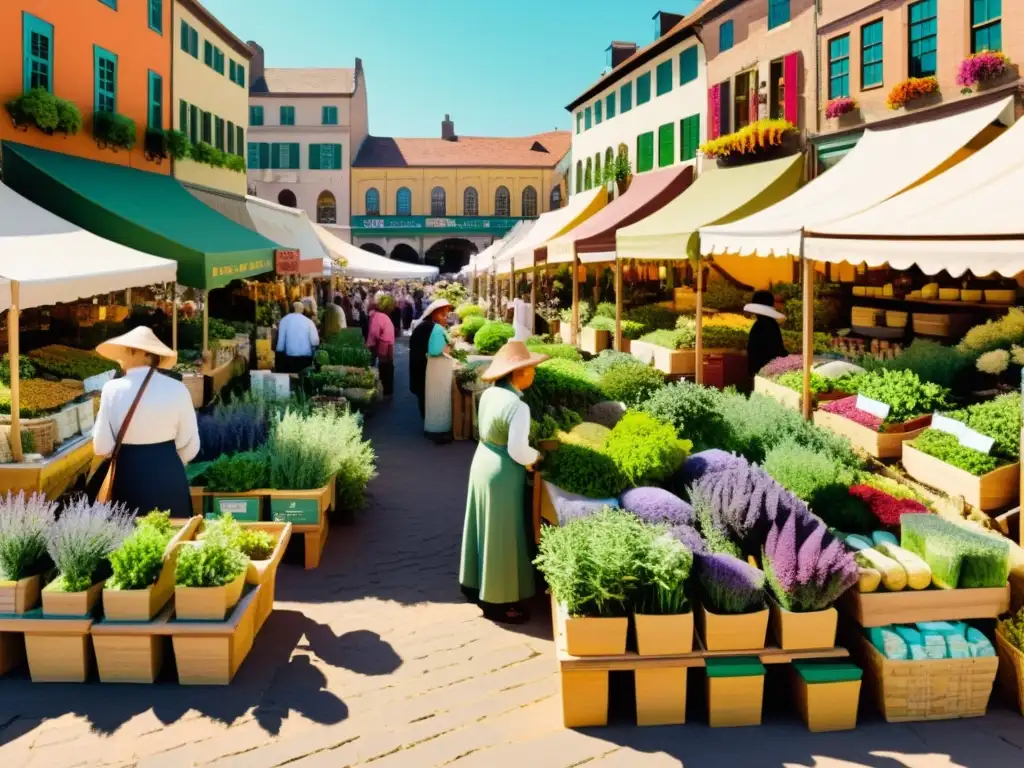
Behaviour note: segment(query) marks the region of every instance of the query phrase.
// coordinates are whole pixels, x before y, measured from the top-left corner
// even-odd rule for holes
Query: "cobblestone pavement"
[[[312,572],[287,563],[279,572],[277,606],[232,686],[224,688],[187,688],[168,682],[152,686],[31,684],[26,678],[0,680],[0,768],[98,766],[255,768],[372,765],[376,768],[451,766],[458,768],[565,768],[582,765],[604,768],[823,766],[1007,767],[1024,765],[1024,721],[1000,704],[983,720],[892,726],[864,716],[856,732],[811,736],[788,708],[785,690],[771,687],[765,728],[711,731],[702,722],[699,678],[692,678],[690,726],[640,729],[629,725],[628,711],[607,728],[581,732],[562,730],[549,617],[542,609],[530,625],[512,630],[489,623],[461,599],[456,582],[465,482],[474,445],[465,442],[437,448],[422,439],[415,403],[406,390],[405,346],[400,344],[395,398],[367,422],[379,456],[380,476],[373,482],[366,512],[332,529],[321,568]]]

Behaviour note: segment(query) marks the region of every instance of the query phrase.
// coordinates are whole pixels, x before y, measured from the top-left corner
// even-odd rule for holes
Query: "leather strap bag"
[[[117,459],[125,436],[141,399],[149,383],[157,369],[151,367],[130,407],[115,439],[115,443],[109,459],[104,463],[106,472],[95,498],[96,502],[107,502],[111,499]],[[104,466],[100,466],[98,473],[104,472]]]

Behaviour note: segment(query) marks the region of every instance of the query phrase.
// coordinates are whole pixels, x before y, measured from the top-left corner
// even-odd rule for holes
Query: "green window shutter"
[[[259,145],[251,142],[248,145],[248,160],[247,167],[250,169],[260,169],[260,160]]]
[[[322,109],[322,124],[327,125],[336,125],[338,122],[338,107],[324,106]]]
[[[239,155],[242,155],[245,144],[245,136],[243,127],[239,126],[236,126],[236,144],[237,150]]]
[[[189,32],[190,27],[185,20],[181,20],[179,36],[180,40],[180,46],[181,50],[187,53],[189,52],[189,43],[190,39]]]
[[[198,59],[199,53],[199,48],[198,31],[192,27],[190,30],[190,53],[194,58]]]
[[[214,123],[215,127],[215,147],[220,150],[223,151],[225,147],[224,124],[224,120],[219,117],[215,117]]]
[[[700,115],[696,114],[683,119],[680,126],[681,138],[681,160],[686,161],[694,159],[700,144]]]
[[[117,56],[94,44],[94,111],[116,112],[117,103],[116,99],[117,81]]]
[[[148,123],[149,127],[159,130],[163,130],[162,97],[163,99],[162,82],[162,76],[150,70],[148,72]]]
[[[295,115],[294,106],[281,106],[279,109],[279,119],[280,125],[284,125],[291,126],[295,124]]]
[[[828,98],[848,97],[850,93],[849,74],[849,33],[832,39],[828,43],[829,67]]]
[[[684,85],[697,79],[698,75],[698,49],[696,45],[682,51],[679,57],[680,67],[680,85]]]
[[[335,161],[334,170],[342,170],[342,144],[334,144],[334,155]]]
[[[603,101],[599,99],[594,103],[594,109],[595,123],[599,125],[603,119]]]
[[[719,53],[730,50],[734,45],[734,22],[730,20],[723,23],[719,28]]]
[[[238,64],[237,69],[238,78],[238,82],[239,86],[244,88],[247,86],[246,75],[246,70],[244,64]]]
[[[163,7],[162,0],[148,0],[148,14],[149,28],[162,35],[163,13]]]
[[[179,100],[179,119],[178,130],[188,135],[188,104],[183,100]]]
[[[582,130],[582,122],[583,116],[582,111],[576,113],[576,135],[580,134]]]
[[[651,97],[651,76],[649,71],[636,79],[637,87],[636,102],[637,106],[647,103]]]
[[[212,68],[214,66],[214,62],[213,45],[208,41],[204,41],[204,63]]]
[[[280,169],[281,167],[280,161],[281,151],[280,149],[282,145],[278,143],[272,143],[270,146],[270,169]]]
[[[208,112],[204,111],[202,117],[202,141],[212,145],[213,140],[212,135],[212,114]]]
[[[235,154],[235,128],[234,123],[228,120],[226,130],[226,151],[230,154]]]
[[[592,125],[592,111],[591,107],[586,107],[584,111],[584,122],[585,130],[591,129]]]
[[[880,19],[861,27],[861,88],[883,84],[883,20]]]
[[[648,132],[638,136],[637,143],[637,161],[636,166],[638,174],[639,173],[651,170],[654,165],[654,132]]]
[[[300,156],[300,143],[289,143],[290,163],[289,168],[296,170],[301,169]]]
[[[229,78],[232,82],[237,83],[237,76],[236,67],[237,67],[236,63],[233,59],[229,59]]]
[[[675,159],[674,150],[675,123],[668,123],[659,127],[658,134],[658,168],[672,165]]]
[[[660,96],[672,90],[672,61],[670,59],[659,64],[656,69],[656,94]]]
[[[768,30],[772,29],[780,25],[790,21],[790,0],[768,0]]]
[[[190,105],[189,130],[189,139],[192,144],[197,144],[199,141],[200,119],[198,107],[194,105]]]
[[[308,147],[308,166],[310,170],[320,170],[320,144],[314,144],[310,143]]]
[[[632,109],[632,82],[623,85],[620,90],[620,114],[624,114]]]
[[[259,144],[259,167],[264,169],[271,168],[271,145],[265,142]]]
[[[616,94],[613,92],[606,97],[606,119],[611,119],[615,117],[616,113]]]
[[[260,126],[264,124],[264,112],[262,106],[250,106],[249,124],[255,126]]]

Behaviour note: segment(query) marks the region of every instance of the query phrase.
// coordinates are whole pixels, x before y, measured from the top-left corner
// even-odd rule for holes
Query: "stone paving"
[[[691,725],[641,729],[629,725],[629,711],[618,713],[609,728],[578,732],[561,729],[557,678],[550,635],[550,616],[541,608],[530,624],[515,629],[493,625],[462,601],[456,582],[465,484],[474,445],[466,442],[436,448],[422,438],[414,400],[407,394],[406,346],[399,344],[395,399],[370,418],[367,430],[378,451],[380,476],[373,482],[366,512],[332,528],[321,568],[304,572],[293,554],[278,576],[277,606],[231,687],[185,688],[168,681],[154,686],[84,685],[36,685],[19,678],[0,680],[0,768],[94,766],[257,768],[372,765],[376,768],[452,766],[459,768],[565,768],[582,765],[605,768],[824,766],[1007,767],[1024,765],[1024,720],[996,702],[989,716],[980,720],[891,726],[865,714],[855,733],[811,735],[787,708],[785,690],[771,691],[765,728],[711,731],[702,723],[699,677],[691,681]]]

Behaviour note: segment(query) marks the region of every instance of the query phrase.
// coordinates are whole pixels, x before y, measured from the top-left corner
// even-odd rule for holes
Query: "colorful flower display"
[[[922,97],[939,91],[939,83],[935,76],[920,78],[909,78],[897,84],[890,92],[886,100],[887,106],[891,110],[897,110],[904,107],[910,102]]]
[[[995,52],[985,50],[967,57],[960,63],[957,76],[957,84],[963,86],[966,91],[976,84],[996,79],[1004,74],[1011,64],[1010,60],[1003,52]]]
[[[856,101],[850,97],[838,97],[828,102],[826,106],[825,113],[827,119],[837,119],[842,116],[853,111],[858,106]]]
[[[762,119],[749,124],[736,132],[710,140],[700,146],[701,153],[708,158],[716,158],[733,154],[749,154],[780,145],[786,135],[796,130],[795,126],[787,121],[778,119]]]

